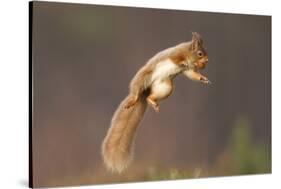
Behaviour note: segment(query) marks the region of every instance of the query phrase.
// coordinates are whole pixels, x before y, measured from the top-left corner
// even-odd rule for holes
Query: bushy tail
[[[133,156],[133,146],[136,130],[145,112],[147,105],[144,94],[139,99],[136,104],[128,109],[124,108],[125,104],[129,101],[130,97],[128,96],[123,100],[114,114],[111,123],[111,125],[103,142],[102,147],[102,154],[104,162],[107,168],[113,172],[116,172],[120,173],[129,165],[132,160]]]

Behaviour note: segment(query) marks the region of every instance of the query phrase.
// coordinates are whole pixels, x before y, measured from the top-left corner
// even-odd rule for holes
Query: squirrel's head
[[[191,41],[189,58],[191,62],[196,68],[200,69],[204,69],[206,65],[208,62],[208,56],[206,51],[204,47],[203,46],[203,41],[201,36],[196,32],[192,32],[192,41]]]

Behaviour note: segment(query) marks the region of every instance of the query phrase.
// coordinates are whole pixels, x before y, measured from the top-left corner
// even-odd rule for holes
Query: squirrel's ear
[[[192,32],[192,45],[191,43],[192,47],[192,50],[197,50],[199,46],[203,45],[203,41],[200,35],[196,32]]]

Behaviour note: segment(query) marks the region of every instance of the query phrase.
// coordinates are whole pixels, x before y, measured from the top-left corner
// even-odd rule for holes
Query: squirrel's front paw
[[[207,85],[212,84],[210,80],[206,77],[205,76],[201,76],[200,79],[201,82],[205,84],[209,84]]]

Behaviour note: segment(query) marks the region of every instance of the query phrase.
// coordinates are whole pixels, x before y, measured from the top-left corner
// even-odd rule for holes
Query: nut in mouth
[[[208,58],[206,57],[204,58],[203,58],[194,63],[195,67],[199,69],[204,69],[206,65],[208,62]]]
[[[203,62],[195,62],[195,66],[199,69],[204,69],[206,65],[207,62],[205,61]]]

